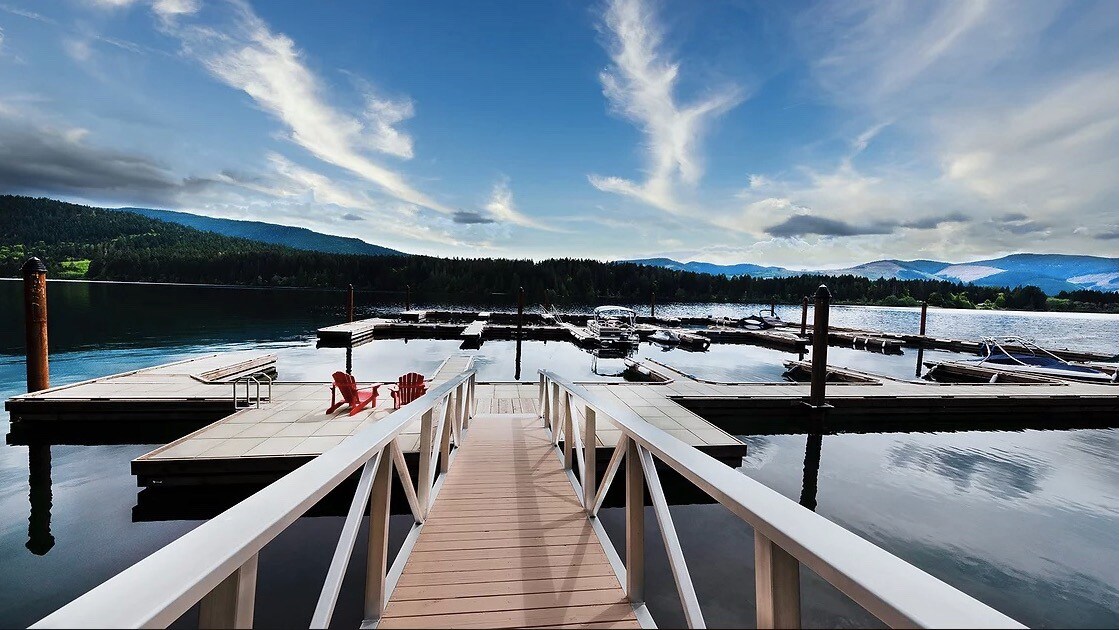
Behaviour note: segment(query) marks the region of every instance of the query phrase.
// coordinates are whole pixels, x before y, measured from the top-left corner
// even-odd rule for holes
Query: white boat
[[[674,346],[680,343],[681,340],[679,335],[672,330],[664,329],[659,329],[649,336],[649,341],[664,346]]]
[[[599,345],[623,345],[636,344],[638,340],[636,325],[636,313],[631,309],[618,306],[601,306],[594,309],[593,316],[586,326],[587,333],[596,339]]]
[[[1029,341],[1018,337],[1009,337],[1000,342],[992,337],[983,341],[986,356],[970,363],[1012,372],[1098,383],[1116,383],[1119,378],[1119,370],[1114,375],[1094,367],[1069,363]],[[1002,343],[1012,347],[1005,348]]]

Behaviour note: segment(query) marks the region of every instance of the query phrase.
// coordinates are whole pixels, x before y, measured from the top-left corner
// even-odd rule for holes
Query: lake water
[[[1119,430],[1102,430],[825,435],[819,445],[818,512],[1022,622],[1035,627],[1119,627]],[[281,379],[324,380],[345,361],[345,350],[314,348],[314,329],[342,320],[342,293],[51,282],[49,290],[52,384],[57,385],[222,350],[259,349],[279,354]],[[201,523],[197,520],[134,521],[137,490],[128,462],[158,445],[4,447],[0,455],[0,626],[26,626]],[[718,505],[690,505],[671,508],[709,626],[753,625],[752,531]],[[342,523],[340,516],[302,518],[261,554],[257,627],[306,627]],[[1119,352],[1119,316],[952,311],[932,309],[928,319],[929,334],[966,338],[1019,333],[1053,345]],[[778,380],[791,354],[752,346],[713,346],[709,353],[665,352],[644,343],[638,353],[701,377],[723,380]],[[741,436],[750,447],[740,471],[795,500],[801,497],[806,449],[813,450],[807,436]],[[391,378],[405,371],[429,371],[459,347],[453,340],[375,341],[353,350],[353,372],[361,379]],[[533,380],[543,366],[576,379],[610,378],[622,368],[620,360],[599,360],[565,342],[524,342],[519,367],[522,380]],[[24,391],[21,285],[0,280],[0,397]],[[803,577],[804,621],[809,626],[862,626],[876,621],[814,575]],[[661,628],[681,624],[682,618],[662,547],[655,529],[647,535],[648,601]],[[834,307],[832,324],[895,331],[916,331],[917,309]],[[905,378],[914,376],[915,352],[894,356],[831,347],[829,362]],[[512,380],[517,372],[515,343],[488,342],[474,352],[481,380]],[[668,304],[657,306],[658,314],[746,315],[757,312],[757,305]],[[360,583],[355,572],[344,589],[334,623],[339,628],[360,624]],[[602,519],[615,542],[622,540],[622,510],[608,509]],[[359,292],[359,316],[390,306]],[[410,519],[393,517],[392,540],[400,541]],[[777,307],[783,319],[799,322],[800,307]],[[30,501],[28,477],[35,477],[37,493]],[[7,414],[2,414],[0,432],[8,433]],[[950,354],[926,351],[926,360]]]

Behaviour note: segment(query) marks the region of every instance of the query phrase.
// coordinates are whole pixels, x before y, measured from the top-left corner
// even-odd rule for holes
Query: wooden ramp
[[[557,627],[636,628],[640,626],[598,538],[586,516],[536,414],[478,414],[471,421],[469,432],[455,459],[381,619],[378,628]]]

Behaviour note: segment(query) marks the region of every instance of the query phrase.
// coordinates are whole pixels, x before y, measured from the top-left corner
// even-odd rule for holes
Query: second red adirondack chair
[[[332,397],[331,404],[326,413],[332,413],[343,405],[349,404],[351,408],[348,415],[352,416],[368,406],[375,405],[379,384],[365,389],[359,389],[353,376],[340,371],[333,374],[333,384],[331,388]],[[341,394],[342,400],[336,402],[336,393]]]
[[[394,407],[398,409],[402,406],[413,401],[427,392],[423,375],[414,372],[402,375],[398,380],[394,390],[390,390],[394,401]]]

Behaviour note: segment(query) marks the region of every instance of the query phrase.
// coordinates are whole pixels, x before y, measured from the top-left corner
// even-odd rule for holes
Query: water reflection
[[[801,505],[813,511],[816,511],[820,462],[822,447],[822,435],[818,433],[809,434],[806,442],[801,495],[799,501]]]
[[[910,443],[896,445],[888,454],[888,466],[915,469],[936,474],[952,482],[958,490],[965,490],[975,487],[1004,499],[1018,499],[1036,492],[1039,486],[1039,479],[1047,471],[1034,461],[998,450],[980,450],[945,447],[932,447]]]
[[[30,513],[28,524],[28,540],[25,545],[33,554],[41,556],[46,554],[54,547],[55,539],[51,532],[52,489],[51,474],[51,447],[47,445],[31,445],[28,450],[28,474]]]

